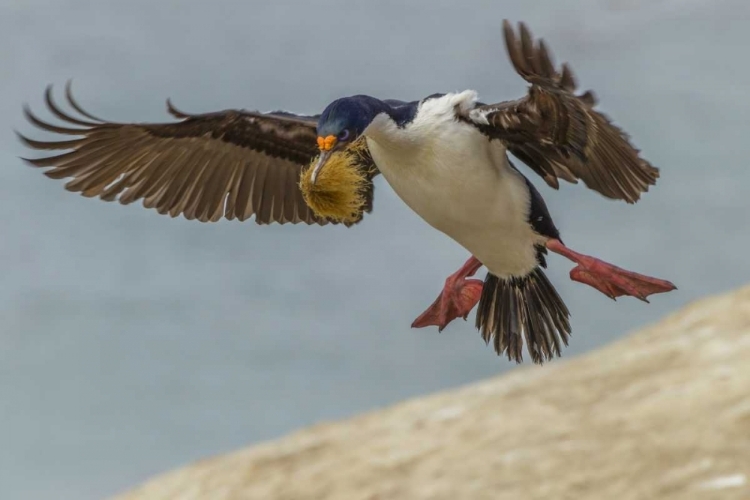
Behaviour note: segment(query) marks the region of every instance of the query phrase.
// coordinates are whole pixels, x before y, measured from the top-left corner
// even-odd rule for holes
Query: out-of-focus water
[[[504,372],[515,367],[485,346],[470,323],[457,322],[443,332],[409,329],[410,322],[434,299],[444,280],[468,256],[461,248],[417,219],[380,179],[374,214],[357,228],[271,227],[225,222],[209,225],[163,217],[137,206],[123,207],[73,195],[16,159],[26,153],[12,134],[13,127],[30,133],[20,114],[23,101],[41,111],[43,86],[73,77],[79,100],[94,113],[117,121],[165,121],[164,98],[171,96],[177,106],[193,113],[235,107],[317,112],[336,96],[360,93],[411,100],[434,92],[476,88],[484,101],[519,97],[525,84],[512,71],[502,48],[501,19],[524,20],[548,41],[558,61],[569,60],[583,86],[596,89],[604,110],[630,133],[647,158],[662,169],[661,183],[636,206],[606,201],[583,187],[565,186],[555,193],[534,177],[569,245],[632,269],[673,280],[680,290],[644,304],[630,298],[615,302],[567,278],[570,263],[553,255],[549,274],[573,313],[574,334],[567,358],[618,338],[694,299],[743,284],[750,277],[745,248],[750,242],[748,221],[750,77],[745,50],[750,44],[750,7],[745,0],[416,1],[254,2],[30,0],[0,3],[0,402],[0,499],[92,499],[112,494],[165,469],[266,439],[321,420],[333,419]]]

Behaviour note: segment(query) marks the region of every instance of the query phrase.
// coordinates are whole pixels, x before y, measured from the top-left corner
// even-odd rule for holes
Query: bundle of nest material
[[[318,173],[315,184],[311,179],[313,168],[319,158],[314,158],[309,167],[303,171],[300,180],[300,187],[305,201],[312,209],[317,216],[349,225],[358,222],[362,217],[364,211],[368,209],[368,196],[371,191],[372,179],[376,171],[369,154],[365,138],[360,138],[348,147],[334,152],[323,167]]]

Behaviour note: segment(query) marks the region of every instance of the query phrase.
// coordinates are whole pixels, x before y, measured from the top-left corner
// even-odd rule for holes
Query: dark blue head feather
[[[324,137],[331,135],[339,138],[348,131],[349,138],[353,140],[360,136],[378,114],[386,111],[390,106],[379,100],[370,96],[358,95],[337,99],[326,107],[319,119],[317,127],[318,135]]]
[[[381,113],[385,113],[391,117],[397,125],[401,127],[412,120],[415,116],[419,101],[405,102],[392,100],[384,101],[365,95],[358,95],[350,97],[340,98],[328,105],[318,120],[317,129],[318,135],[324,137],[331,135],[336,136],[341,142],[352,141],[359,137],[370,124],[375,117]]]

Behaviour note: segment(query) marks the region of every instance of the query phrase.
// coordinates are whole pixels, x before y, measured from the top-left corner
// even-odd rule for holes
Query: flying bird
[[[560,180],[582,184],[608,198],[634,204],[659,178],[659,170],[640,157],[626,134],[595,108],[597,101],[592,91],[578,93],[575,77],[566,63],[557,69],[543,40],[535,40],[523,22],[516,29],[506,20],[503,25],[506,50],[515,71],[529,84],[526,95],[519,99],[491,104],[482,103],[474,90],[430,95],[412,102],[358,95],[336,99],[319,115],[231,110],[192,115],[178,110],[167,100],[167,110],[178,120],[168,123],[116,123],[102,120],[82,109],[66,86],[67,102],[80,117],[64,111],[53,101],[51,87],[46,88],[46,105],[65,125],[45,123],[24,106],[25,117],[37,128],[76,138],[54,142],[34,140],[18,134],[29,148],[68,152],[26,161],[54,179],[71,178],[65,189],[90,197],[127,204],[139,200],[160,213],[205,221],[256,219],[257,224],[282,223],[328,224],[341,222],[318,215],[306,202],[299,181],[306,172],[314,186],[336,153],[364,142],[362,161],[364,207],[351,225],[355,225],[372,209],[373,179],[381,174],[402,200],[432,227],[452,238],[471,254],[463,267],[448,277],[437,300],[413,322],[412,327],[437,326],[440,331],[456,318],[466,319],[477,304],[476,327],[498,354],[521,363],[524,343],[533,362],[540,363],[561,355],[562,345],[568,345],[571,328],[569,311],[543,271],[549,250],[576,263],[569,276],[611,297],[632,296],[647,302],[648,295],[675,290],[673,283],[625,270],[565,246],[540,193],[509,159],[511,153],[552,188],[558,189]],[[472,278],[483,265],[488,270],[484,281]]]

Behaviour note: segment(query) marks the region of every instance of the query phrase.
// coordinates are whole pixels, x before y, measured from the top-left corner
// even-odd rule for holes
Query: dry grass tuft
[[[309,167],[304,170],[300,179],[300,187],[305,201],[312,209],[317,216],[344,223],[353,224],[361,218],[366,202],[366,188],[369,182],[368,172],[361,168],[363,155],[367,153],[366,141],[362,137],[347,148],[333,153],[327,163],[319,173],[315,185],[311,181],[312,170],[318,158],[314,159]]]

